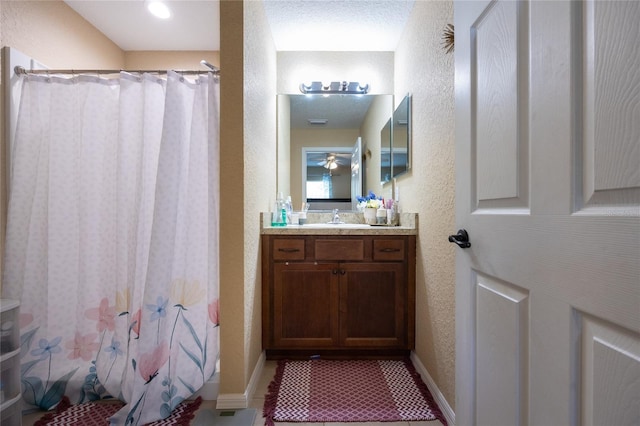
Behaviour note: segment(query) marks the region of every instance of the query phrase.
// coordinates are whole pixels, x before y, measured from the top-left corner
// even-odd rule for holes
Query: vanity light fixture
[[[304,83],[300,84],[300,91],[305,94],[366,94],[369,90],[369,85],[356,82],[349,82],[345,81],[339,82],[332,82],[325,84],[319,81],[315,81],[310,83]]]
[[[160,19],[167,19],[171,17],[171,12],[169,8],[163,1],[159,0],[145,0],[145,4],[149,12],[156,17]]]

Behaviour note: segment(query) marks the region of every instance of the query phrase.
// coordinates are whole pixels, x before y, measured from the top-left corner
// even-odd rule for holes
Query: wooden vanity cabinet
[[[414,347],[415,261],[415,235],[373,236],[323,236],[318,235],[296,236],[262,235],[262,256],[263,346],[269,358],[320,356],[327,357],[372,357],[405,356]]]

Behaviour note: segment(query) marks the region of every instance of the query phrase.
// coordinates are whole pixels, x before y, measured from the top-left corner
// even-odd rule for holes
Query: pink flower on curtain
[[[84,336],[77,332],[76,331],[74,341],[67,341],[65,345],[66,348],[71,350],[68,356],[68,359],[74,359],[81,358],[87,362],[91,361],[93,357],[93,353],[97,351],[99,347],[99,343],[95,341],[98,335],[97,333],[90,333]]]
[[[107,298],[103,298],[100,303],[100,306],[97,308],[90,308],[85,311],[85,316],[90,319],[98,321],[96,327],[99,333],[107,329],[112,332],[116,326],[114,320],[116,313],[115,306],[109,306],[109,302]]]
[[[19,322],[20,328],[26,327],[27,326],[33,322],[34,318],[33,314],[29,313],[20,313],[19,316]]]
[[[219,299],[215,299],[210,303],[208,305],[208,310],[209,318],[214,325],[217,326],[219,325]]]
[[[149,383],[155,377],[162,366],[168,361],[170,353],[168,345],[166,341],[162,341],[153,351],[141,354],[137,367],[141,376],[145,381],[145,383]]]

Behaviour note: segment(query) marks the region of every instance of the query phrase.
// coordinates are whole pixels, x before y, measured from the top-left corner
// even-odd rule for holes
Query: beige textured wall
[[[222,206],[220,210],[220,287],[220,338],[221,376],[220,393],[240,392],[244,387],[245,380],[244,363],[245,352],[244,343],[244,254],[243,246],[244,230],[244,217],[241,213],[244,209],[244,193],[243,162],[244,154],[243,103],[244,99],[243,84],[243,10],[241,2],[221,2],[220,8],[221,68],[226,75],[221,83],[220,102],[220,171],[221,175],[220,200]]]
[[[126,51],[124,54],[125,68],[132,70],[172,69],[177,70],[207,70],[207,68],[201,65],[200,61],[204,59],[216,67],[220,67],[220,53],[217,51]]]
[[[277,51],[277,94],[300,94],[299,87],[300,83],[311,80],[318,81],[359,81],[370,85],[370,94],[393,94],[393,87],[394,57],[393,52],[313,52]]]
[[[262,280],[260,265],[261,256],[260,247],[260,213],[268,210],[276,192],[276,171],[273,166],[276,162],[276,104],[275,100],[277,65],[275,48],[262,2],[249,1],[245,3],[245,28],[243,56],[245,61],[244,80],[245,100],[244,104],[245,154],[244,186],[245,196],[245,227],[244,234],[245,256],[245,342],[247,349],[245,365],[249,374],[253,371],[262,352],[261,284]]]
[[[454,60],[452,54],[445,54],[440,44],[442,33],[447,23],[453,23],[453,6],[451,1],[417,1],[400,44],[395,53],[395,96],[396,106],[407,92],[412,92],[413,156],[413,167],[410,173],[398,179],[397,184],[402,210],[419,213],[419,230],[417,256],[416,354],[427,369],[451,407],[455,404],[455,250],[447,239],[448,235],[455,232],[454,191]]]
[[[268,210],[276,191],[276,171],[273,166],[276,160],[276,106],[275,97],[276,67],[275,52],[262,2],[223,1],[220,6],[221,20],[221,67],[222,71],[221,94],[221,256],[221,394],[240,394],[244,392],[261,354],[261,289],[259,213]]]
[[[3,1],[1,22],[3,37],[3,46],[13,47],[25,54],[37,59],[50,68],[120,68],[124,66],[124,52],[62,1]]]

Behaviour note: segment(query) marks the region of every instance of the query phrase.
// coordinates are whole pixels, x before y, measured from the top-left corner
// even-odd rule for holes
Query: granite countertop
[[[270,225],[271,217],[270,213],[262,213],[260,234],[269,235],[417,235],[418,221],[417,213],[401,213],[399,226],[374,226],[364,224],[363,213],[351,212],[340,212],[340,219],[345,224],[328,224],[332,217],[332,213],[309,212],[307,215],[307,223],[304,225],[289,225],[285,227],[273,227]]]

